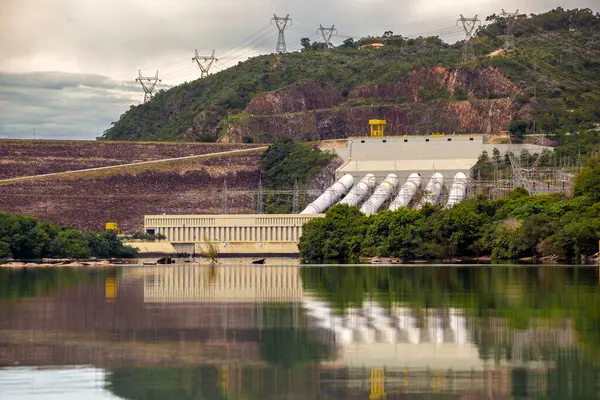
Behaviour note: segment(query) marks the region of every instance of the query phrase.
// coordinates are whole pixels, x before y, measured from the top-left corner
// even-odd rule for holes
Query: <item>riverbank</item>
[[[132,259],[113,261],[109,260],[88,261],[74,260],[49,262],[11,261],[0,264],[0,268],[97,268],[129,267],[152,266],[163,266],[158,263],[156,258],[138,258]],[[179,266],[184,265],[203,265],[207,266],[212,264],[211,260],[207,258],[202,258],[188,259],[188,258],[174,259],[175,264],[164,264],[165,265],[175,265]],[[272,257],[274,258],[266,258],[265,264],[276,265],[298,265],[300,262],[298,258]],[[217,265],[248,265],[253,264],[254,259],[241,257],[239,258],[228,258],[219,260]]]

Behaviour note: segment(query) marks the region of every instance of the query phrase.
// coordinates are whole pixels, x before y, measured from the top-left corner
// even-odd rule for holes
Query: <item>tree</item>
[[[513,136],[517,138],[522,139],[527,131],[528,127],[528,125],[526,122],[518,120],[514,120],[509,123],[508,129],[511,134],[511,136]]]
[[[339,47],[344,48],[354,48],[358,47],[357,43],[355,42],[353,38],[348,38],[344,40],[342,45]]]
[[[303,48],[303,51],[307,51],[311,46],[310,39],[308,38],[302,38],[301,40],[301,44]]]
[[[575,179],[574,192],[574,196],[587,196],[594,202],[600,202],[600,156],[597,156],[589,162],[587,166],[582,169],[581,173],[577,175]]]

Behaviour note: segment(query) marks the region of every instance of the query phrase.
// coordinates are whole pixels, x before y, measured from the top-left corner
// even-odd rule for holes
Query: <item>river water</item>
[[[468,399],[594,399],[600,397],[600,279],[598,267],[542,266],[404,266],[398,267],[312,266],[210,266],[171,265],[100,270],[38,269],[12,270],[0,268],[0,399]]]

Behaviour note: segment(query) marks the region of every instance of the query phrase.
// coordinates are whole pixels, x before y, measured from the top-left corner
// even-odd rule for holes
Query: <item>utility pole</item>
[[[215,50],[213,49],[211,56],[199,56],[197,48],[195,50],[195,57],[192,58],[192,61],[196,61],[201,71],[201,78],[204,78],[209,75],[209,71],[214,61],[219,61],[215,57]]]
[[[152,93],[157,83],[158,82],[162,82],[158,77],[158,69],[154,77],[143,77],[139,69],[139,77],[135,81],[141,84],[144,91],[144,103],[152,99]]]
[[[293,214],[296,214],[300,212],[299,199],[299,189],[297,180],[295,180],[293,192],[292,211]]]
[[[287,27],[288,23],[291,25],[292,21],[289,17],[289,13],[285,18],[281,17],[278,17],[274,14],[272,21],[274,20],[278,29],[279,34],[278,35],[278,40],[276,50],[277,53],[284,53],[287,51],[284,32],[286,27]]]
[[[515,13],[509,13],[502,9],[501,15],[505,18],[506,24],[506,32],[504,50],[507,52],[513,51],[517,48],[515,46],[514,35],[514,25],[519,12],[518,8]]]
[[[457,20],[457,27],[460,21],[465,32],[465,40],[463,44],[463,55],[462,62],[466,63],[475,58],[473,46],[471,42],[471,38],[472,38],[478,23],[481,21],[477,18],[476,14],[474,18],[465,18],[461,13],[461,18]]]
[[[221,214],[225,214],[224,215],[228,214],[228,200],[227,185],[226,180],[224,180],[223,191],[222,205],[222,209]]]
[[[317,31],[318,34],[320,32],[322,36],[327,47],[327,51],[334,47],[333,46],[331,42],[331,38],[334,34],[337,35],[337,30],[333,24],[331,28],[324,28],[320,23],[320,27]]]
[[[257,197],[257,209],[256,213],[259,214],[264,214],[264,206],[263,193],[262,180],[259,180],[259,185]]]

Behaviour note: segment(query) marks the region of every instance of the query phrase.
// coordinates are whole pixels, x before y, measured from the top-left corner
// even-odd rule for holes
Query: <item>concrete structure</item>
[[[302,233],[302,228],[305,223],[315,218],[322,218],[324,214],[307,214],[303,215],[295,214],[257,214],[249,215],[242,214],[238,215],[149,215],[144,218],[145,232],[155,234],[160,233],[166,236],[166,240],[172,244],[178,253],[199,254],[207,250],[207,246],[215,245],[220,255],[238,255],[242,254],[251,255],[270,254],[291,255],[299,253],[297,245]]]
[[[464,173],[467,177],[471,177],[471,172],[481,154],[485,149],[491,158],[495,147],[503,154],[509,151],[518,154],[524,150],[531,152],[540,152],[548,147],[525,144],[489,144],[484,141],[485,135],[414,136],[374,138],[368,137],[356,137],[348,138],[348,149],[342,149],[337,153],[345,162],[336,172],[337,179],[345,174],[350,174],[359,179],[369,173],[375,175],[379,183],[389,174],[395,173],[401,181],[406,181],[412,173],[417,173],[424,177],[430,177],[434,172],[438,172],[445,176],[444,185],[448,191],[452,183],[453,177],[460,172]]]

